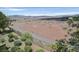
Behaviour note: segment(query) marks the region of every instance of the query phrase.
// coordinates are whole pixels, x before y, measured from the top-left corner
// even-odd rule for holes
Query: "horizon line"
[[[14,15],[25,16],[60,16],[71,15],[79,15],[79,12],[75,13],[60,13],[48,14],[12,14]],[[11,16],[13,15],[9,15],[7,16]]]

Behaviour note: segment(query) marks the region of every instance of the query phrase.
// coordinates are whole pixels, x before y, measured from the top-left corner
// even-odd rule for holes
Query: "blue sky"
[[[56,15],[60,15],[73,14],[79,14],[79,8],[77,7],[25,7],[27,8],[23,7],[18,7],[14,8],[8,7],[0,7],[0,12],[1,10],[4,14],[9,15],[21,15],[32,16],[30,15],[35,16],[44,15],[42,16],[47,15],[52,15],[50,16],[54,15],[52,16]]]

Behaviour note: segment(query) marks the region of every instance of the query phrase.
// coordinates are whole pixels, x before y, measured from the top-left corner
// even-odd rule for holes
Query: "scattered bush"
[[[32,50],[31,46],[25,46],[24,48],[25,52],[32,52]]]
[[[51,47],[52,49],[52,51],[57,52],[67,52],[67,48],[66,41],[64,40],[57,40],[56,42],[55,40],[55,44],[54,42]]]
[[[14,38],[12,38],[7,40],[10,42],[13,42],[14,40]]]
[[[44,50],[40,48],[35,51],[37,52],[44,52]]]
[[[7,18],[7,16],[1,12],[0,12],[0,33],[1,33],[1,35],[3,35],[5,37],[5,34],[8,34],[6,35],[6,39],[0,37],[0,52],[7,52],[10,51],[11,52],[12,51],[12,52],[22,52],[22,51],[26,51],[26,52],[32,52],[31,44],[32,45],[32,35],[28,33],[23,34],[22,37],[19,37],[10,26],[11,25],[11,21],[9,20],[9,18]],[[22,44],[22,42],[19,39],[21,39],[22,41],[25,41],[25,42],[23,42],[23,43],[25,43],[25,47],[24,47],[24,50],[21,49],[21,47],[20,47]],[[9,43],[9,45],[10,45],[10,42],[13,42],[11,43],[12,46],[11,47],[10,46],[8,47],[8,43]],[[18,40],[16,40],[17,38]],[[15,44],[13,45],[13,44]],[[8,35],[8,36],[7,35]],[[7,42],[8,41],[8,42]],[[28,45],[28,46],[27,46]]]
[[[4,38],[0,38],[0,43],[4,43],[5,41],[5,39]]]
[[[32,41],[30,40],[26,40],[25,43],[26,47],[27,45],[31,46],[32,45]]]
[[[19,47],[14,46],[14,47],[11,48],[11,52],[22,52],[23,50]]]
[[[17,48],[18,47],[12,47],[11,50],[11,52],[16,52]]]
[[[71,29],[67,30],[70,32],[73,30]]]
[[[9,49],[6,45],[7,44],[4,44],[0,46],[0,52],[9,52],[8,48]]]
[[[0,32],[4,32],[5,28],[9,27],[10,23],[11,23],[7,17],[6,15],[1,12],[0,13],[0,29],[1,31]]]
[[[9,33],[8,36],[9,38],[13,38],[14,37],[12,33]]]
[[[13,33],[9,33],[8,37],[11,38],[13,38],[18,39],[18,35],[16,33],[12,32]]]
[[[14,44],[14,46],[21,46],[22,44],[22,42],[20,41],[15,41]]]
[[[22,41],[26,41],[27,39],[32,40],[32,35],[28,33],[24,33],[26,34],[22,34],[21,39]]]

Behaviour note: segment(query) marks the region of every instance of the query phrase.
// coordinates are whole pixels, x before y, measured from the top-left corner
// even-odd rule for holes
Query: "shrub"
[[[35,51],[37,52],[44,52],[44,50],[40,48]]]
[[[27,39],[32,40],[32,35],[28,33],[24,33],[26,34],[22,34],[21,39],[22,41],[26,41]]]
[[[11,52],[22,52],[23,50],[19,47],[14,46],[14,47],[11,48]]]
[[[25,52],[32,52],[32,50],[31,46],[25,46],[24,48]]]
[[[13,37],[16,39],[18,39],[18,34],[17,34],[14,32],[12,32]]]
[[[5,29],[5,28],[9,27],[10,23],[10,22],[7,17],[6,15],[1,12],[0,13],[0,29],[2,29],[2,33]]]
[[[16,46],[21,46],[22,44],[22,42],[20,41],[15,41],[14,44]]]
[[[13,32],[8,35],[9,38],[13,38],[18,39],[18,35],[15,33]]]
[[[14,40],[14,38],[12,38],[7,40],[10,42],[13,42]]]
[[[27,39],[22,37],[21,40],[23,41],[27,41],[25,40]]]
[[[31,46],[32,45],[32,41],[30,40],[26,40],[25,43],[26,47],[27,45]]]
[[[0,43],[4,43],[5,41],[4,37],[3,39],[2,37],[0,40]]]
[[[0,52],[8,52],[9,50],[8,51],[9,48],[5,45],[7,44],[4,44],[0,46]]]
[[[9,38],[13,38],[14,37],[12,33],[8,34],[8,36]]]
[[[12,47],[11,50],[11,52],[16,52],[17,48],[18,47]]]
[[[70,32],[73,30],[71,29],[67,30]]]
[[[73,22],[74,24],[73,19],[69,19],[68,21],[67,19],[67,22],[69,26],[73,24]]]
[[[79,39],[79,30],[78,30],[75,32],[71,33],[71,36]]]
[[[67,52],[67,48],[66,41],[64,40],[58,40],[54,43],[53,43],[51,47],[54,52]]]

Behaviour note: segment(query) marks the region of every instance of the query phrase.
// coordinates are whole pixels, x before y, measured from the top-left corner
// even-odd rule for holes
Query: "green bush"
[[[17,48],[18,47],[12,47],[11,50],[11,52],[16,52]]]
[[[13,42],[14,40],[14,38],[12,38],[8,39],[9,42]]]
[[[23,41],[25,41],[29,39],[30,40],[32,40],[32,35],[28,33],[24,33],[26,34],[22,34],[21,39]]]
[[[8,36],[9,38],[13,38],[14,37],[12,33],[9,33]]]
[[[32,52],[32,50],[31,46],[25,46],[24,48],[25,52]]]
[[[9,27],[10,23],[11,23],[7,17],[6,15],[1,12],[0,13],[0,29],[1,31],[0,32],[4,32],[5,30],[5,28]]]
[[[18,39],[18,35],[14,32],[10,32],[12,33],[9,33],[8,37],[11,38],[13,38]]]
[[[4,43],[6,40],[4,38],[0,38],[0,43]]]
[[[9,52],[8,48],[9,49],[6,45],[7,44],[2,44],[4,45],[0,45],[0,52]]]
[[[22,44],[22,42],[17,40],[17,41],[14,42],[14,46],[21,46]]]
[[[35,51],[37,52],[44,52],[44,50],[40,48]]]
[[[64,39],[60,40],[54,41],[56,42],[52,44],[51,47],[54,52],[67,52],[67,48],[68,48],[65,40]]]
[[[30,40],[26,40],[25,43],[26,47],[27,45],[30,46],[32,45],[32,41]]]
[[[11,52],[23,52],[23,50],[19,47],[14,46],[14,47],[11,48]]]

